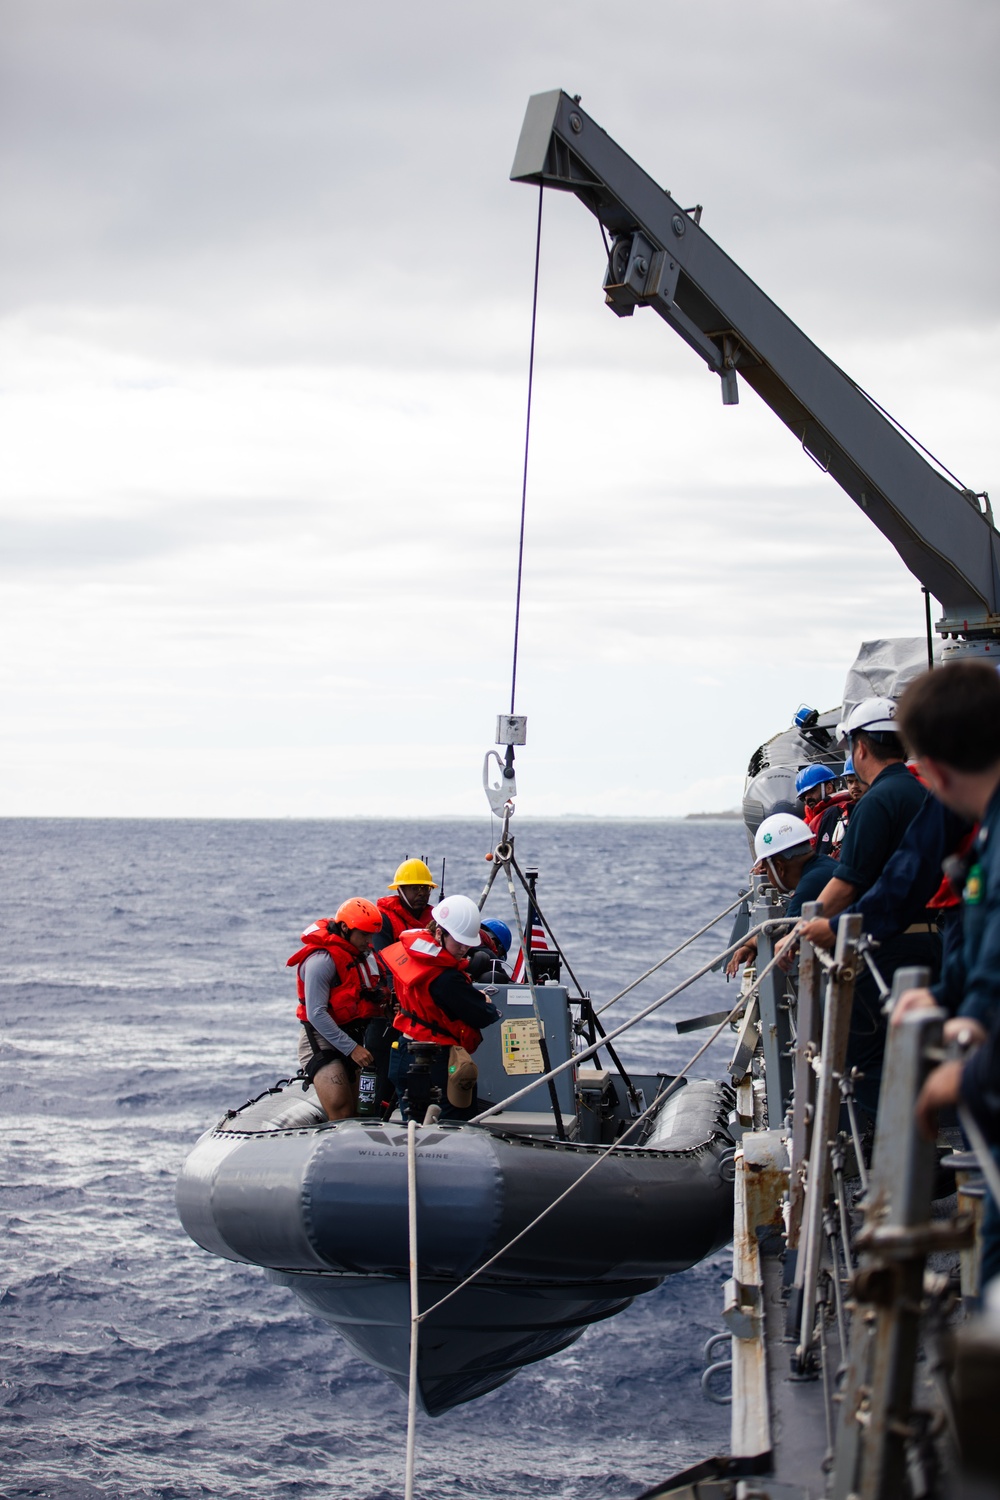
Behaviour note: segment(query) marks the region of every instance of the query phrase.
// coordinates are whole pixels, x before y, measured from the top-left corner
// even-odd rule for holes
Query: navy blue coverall
[[[929,930],[923,907],[940,882],[940,867],[914,909],[910,907],[913,870],[904,866],[897,881],[889,880],[879,891],[880,878],[905,838],[910,825],[929,799],[929,794],[901,761],[886,764],[852,812],[835,875],[856,888],[858,894],[849,910],[863,912],[865,929],[882,944],[873,958],[887,984],[898,967],[926,966],[936,978],[940,963],[940,940],[936,931]],[[878,986],[866,965],[856,983],[847,1064],[865,1075],[856,1086],[857,1101],[872,1117],[876,1113],[886,1028]],[[906,929],[914,924],[925,927],[923,932],[910,932]]]
[[[941,1005],[952,1013],[976,1020],[987,1029],[987,1041],[971,1055],[962,1072],[960,1095],[993,1147],[994,1158],[1000,1164],[1000,933],[1000,787],[994,793],[971,850],[963,897],[961,945],[952,950],[934,994]],[[1000,1274],[1000,1206],[988,1197],[982,1227],[982,1285]]]

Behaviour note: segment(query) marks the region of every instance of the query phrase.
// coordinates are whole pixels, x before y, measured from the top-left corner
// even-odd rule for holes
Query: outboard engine
[[[796,713],[791,728],[779,732],[756,750],[749,763],[742,810],[752,856],[754,852],[754,834],[764,818],[775,813],[786,812],[802,816],[802,806],[795,789],[796,776],[801,767],[815,761],[822,761],[840,774],[844,758],[836,743],[835,728],[840,715],[839,708],[820,713],[804,706]]]
[[[795,790],[796,766],[767,766],[749,780],[743,798],[742,811],[751,851],[754,858],[754,836],[763,819],[777,812],[788,812],[801,816],[801,804]]]

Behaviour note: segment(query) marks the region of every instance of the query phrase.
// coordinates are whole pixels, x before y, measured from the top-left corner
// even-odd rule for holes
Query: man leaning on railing
[[[945,1040],[971,1043],[974,1049],[965,1060],[948,1060],[931,1071],[917,1100],[917,1124],[928,1139],[936,1135],[939,1110],[947,1106],[964,1105],[990,1145],[995,1160],[1000,1164],[1000,678],[992,663],[966,660],[926,673],[908,687],[899,704],[897,723],[927,785],[942,804],[980,825],[962,871],[962,940],[949,954],[940,981],[930,989],[909,991],[902,996],[893,1014],[893,1023],[915,1007],[938,1005],[952,1014],[945,1027]],[[983,1224],[982,1286],[1000,1274],[1000,1207],[992,1196],[987,1201]]]

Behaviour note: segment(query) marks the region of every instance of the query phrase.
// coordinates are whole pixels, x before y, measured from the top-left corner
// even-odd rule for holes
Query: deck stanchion
[[[410,1338],[407,1427],[405,1471],[405,1500],[413,1500],[415,1449],[418,1337],[419,1331],[419,1300],[417,1246],[416,1155],[416,1122],[410,1118],[407,1128],[407,1177],[410,1301]]]

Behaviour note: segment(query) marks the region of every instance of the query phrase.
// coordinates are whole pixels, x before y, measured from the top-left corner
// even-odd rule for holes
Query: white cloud
[[[306,1],[204,5],[79,0],[18,8],[7,52],[2,392],[6,447],[0,517],[7,810],[14,813],[479,813],[481,757],[509,691],[535,195],[505,181],[528,93],[564,82],[663,185],[706,203],[706,228],[815,339],[977,490],[996,470],[995,87],[996,7],[844,3],[833,12],[783,1],[651,9],[635,39],[610,48],[607,7],[581,3],[568,39],[564,17],[516,2],[501,16],[438,0],[429,12],[390,4],[350,15]],[[747,756],[805,700],[831,706],[861,637],[921,632],[921,593],[893,551],[751,393],[724,411],[715,377],[649,312],[620,322],[603,307],[598,227],[572,198],[546,196],[517,705],[531,717],[519,771],[525,812],[678,813],[734,804]]]

